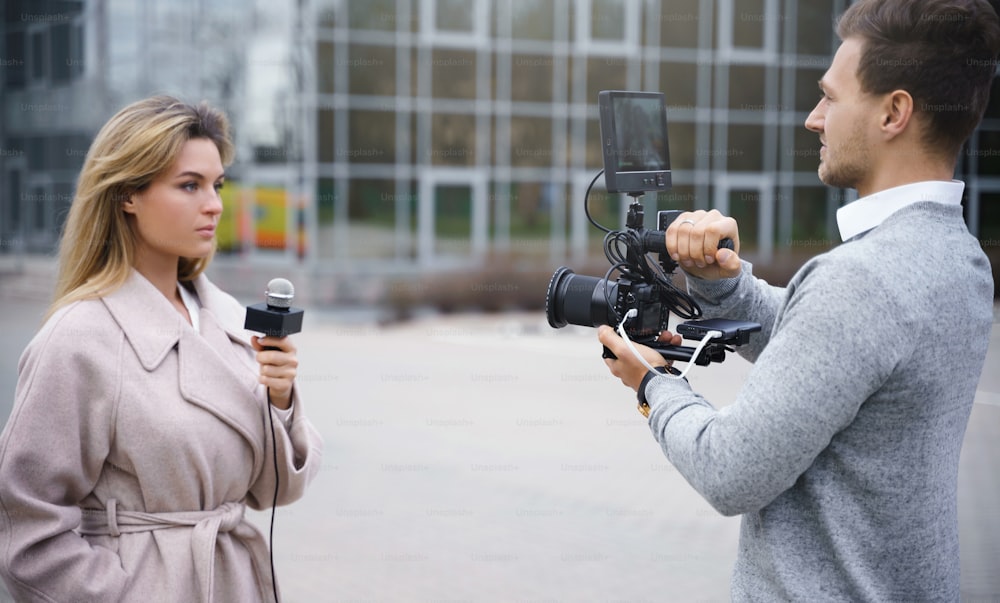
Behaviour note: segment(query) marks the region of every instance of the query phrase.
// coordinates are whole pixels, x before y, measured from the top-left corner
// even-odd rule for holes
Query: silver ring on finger
[[[680,224],[689,224],[694,225],[697,223],[693,220],[689,219],[685,219],[680,222]]]

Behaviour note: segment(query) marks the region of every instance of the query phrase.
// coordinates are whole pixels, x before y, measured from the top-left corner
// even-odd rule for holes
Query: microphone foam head
[[[279,308],[286,308],[290,307],[294,296],[294,288],[291,282],[283,278],[275,278],[268,282],[266,293],[266,302],[268,306]]]

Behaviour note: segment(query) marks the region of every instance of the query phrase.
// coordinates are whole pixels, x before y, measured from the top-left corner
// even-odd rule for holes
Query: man
[[[742,514],[740,544],[732,581],[733,600],[862,601],[956,601],[960,598],[957,513],[957,477],[960,448],[987,348],[992,319],[993,285],[989,262],[964,223],[960,202],[965,184],[952,180],[961,146],[983,117],[1000,47],[1000,22],[987,0],[862,0],[852,5],[837,23],[841,45],[820,84],[822,98],[805,123],[821,140],[819,176],[827,185],[857,189],[860,199],[837,212],[843,244],[805,264],[784,289],[753,278],[750,265],[740,260],[737,224],[715,211],[682,214],[666,232],[668,250],[688,274],[688,286],[708,316],[750,320],[764,326],[740,352],[755,364],[734,403],[717,411],[684,381],[647,370],[609,327],[601,327],[598,339],[618,357],[607,361],[611,371],[648,403],[649,426],[666,455],[693,487],[724,515]],[[666,368],[661,356],[645,348],[640,351],[650,363]],[[733,238],[737,250],[717,250],[723,237]]]

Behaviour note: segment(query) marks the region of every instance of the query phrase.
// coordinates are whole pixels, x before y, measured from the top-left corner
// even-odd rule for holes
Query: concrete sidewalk
[[[308,411],[328,442],[324,469],[303,502],[277,512],[275,558],[288,601],[599,601],[726,600],[739,520],[718,516],[662,457],[628,391],[607,373],[593,329],[551,330],[539,314],[426,320],[387,329],[326,324],[300,335],[302,390]],[[735,358],[725,369],[727,379],[739,380],[747,365]],[[714,370],[692,379],[705,388],[722,374]]]
[[[391,327],[348,323],[343,316],[309,310],[304,332],[296,336],[301,360],[299,384],[307,413],[326,438],[325,467],[302,501],[277,510],[274,547],[279,580],[287,603],[367,601],[726,601],[740,520],[718,516],[665,460],[635,408],[634,396],[607,373],[593,328],[549,329],[540,313],[431,317]],[[995,467],[1000,448],[1000,330],[995,323],[991,350],[963,450],[959,480],[964,601],[1000,601],[1000,580],[994,570],[1000,553],[1000,474]],[[691,371],[693,388],[721,407],[733,399],[750,365],[733,355],[725,363]],[[33,333],[40,307],[12,302],[4,319],[7,333]],[[12,353],[2,358],[4,398],[12,397]],[[270,513],[251,515],[266,533]],[[27,340],[7,343],[19,351]]]
[[[328,442],[324,470],[303,501],[277,512],[274,550],[287,601],[727,601],[740,520],[718,516],[665,460],[634,406],[634,396],[607,373],[593,329],[550,330],[540,314],[432,318],[386,329],[318,321],[300,336],[302,388],[308,411]],[[1000,580],[993,569],[1000,553],[1000,476],[994,467],[1000,451],[1000,374],[987,369],[970,422],[961,466],[960,499],[964,601],[1000,601]],[[750,365],[734,355],[723,364],[692,371],[693,388],[721,406],[733,399]],[[1000,367],[1000,329],[995,325],[988,367]],[[270,515],[255,517],[264,527]]]

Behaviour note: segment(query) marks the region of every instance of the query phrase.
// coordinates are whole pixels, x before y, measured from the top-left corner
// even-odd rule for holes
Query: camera
[[[658,211],[655,230],[644,227],[644,208],[638,200],[645,192],[668,190],[671,185],[666,109],[662,92],[601,91],[598,98],[604,169],[592,180],[586,196],[603,172],[608,193],[625,193],[633,198],[626,215],[626,230],[609,230],[592,219],[585,197],[585,211],[592,224],[605,232],[604,250],[611,267],[603,278],[576,274],[566,266],[558,268],[550,280],[546,294],[546,315],[550,327],[561,328],[570,324],[593,327],[604,324],[614,327],[621,325],[629,339],[653,348],[666,359],[693,362],[700,365],[723,361],[730,347],[748,343],[750,335],[762,328],[756,323],[723,319],[699,320],[703,312],[696,301],[673,283],[672,276],[677,266],[666,250],[665,231],[681,212],[677,210]],[[676,325],[676,332],[686,339],[704,339],[697,348],[661,344],[657,340],[661,332],[667,330],[671,312],[687,322]],[[732,241],[724,238],[718,246],[733,249]],[[616,270],[620,276],[612,282],[611,276]],[[614,357],[605,348],[604,357]],[[651,253],[658,256],[655,262],[650,260]]]

